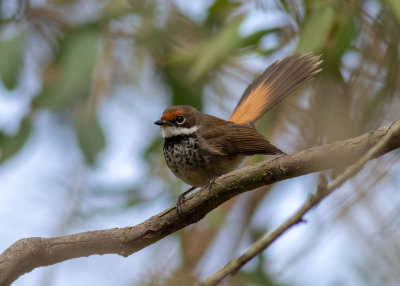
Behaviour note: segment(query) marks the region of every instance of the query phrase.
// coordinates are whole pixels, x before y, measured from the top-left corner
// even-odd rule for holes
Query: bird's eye
[[[175,120],[178,124],[183,124],[185,120],[186,119],[182,116],[177,116]]]

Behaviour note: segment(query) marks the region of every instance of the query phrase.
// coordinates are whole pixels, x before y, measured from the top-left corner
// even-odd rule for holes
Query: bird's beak
[[[165,120],[161,119],[156,121],[153,123],[160,126],[162,126],[167,124],[167,121]]]

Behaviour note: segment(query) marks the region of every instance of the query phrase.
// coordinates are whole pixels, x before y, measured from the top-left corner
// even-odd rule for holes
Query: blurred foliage
[[[104,135],[97,119],[93,113],[88,111],[84,108],[81,108],[76,111],[77,113],[75,116],[75,126],[78,138],[80,148],[85,155],[86,160],[89,164],[93,164],[95,162],[96,154],[104,148],[106,144]]]
[[[0,163],[6,160],[11,157],[19,151],[25,144],[30,134],[31,130],[31,123],[29,119],[25,118],[21,123],[19,129],[17,133],[12,135],[8,135],[0,131],[0,147],[1,145],[0,154]]]
[[[9,89],[13,89],[16,85],[18,80],[18,76],[22,66],[23,49],[24,45],[25,36],[22,32],[12,36],[11,38],[7,38],[0,42],[0,76],[4,85]]]
[[[268,138],[278,138],[292,150],[299,150],[307,147],[353,136],[385,124],[398,117],[400,79],[399,78],[400,2],[396,0],[326,1],[315,0],[243,1],[215,0],[204,6],[200,16],[190,13],[175,1],[84,1],[52,0],[39,7],[27,0],[13,1],[0,1],[0,79],[6,89],[17,92],[29,60],[37,63],[41,89],[32,96],[27,114],[20,120],[19,129],[13,133],[0,131],[1,163],[20,152],[32,133],[33,121],[41,111],[49,111],[56,118],[69,118],[61,123],[75,131],[78,147],[84,156],[84,165],[90,169],[98,165],[98,155],[107,145],[107,139],[98,118],[100,106],[104,97],[112,97],[114,89],[122,85],[136,86],[147,62],[154,70],[152,77],[159,79],[171,105],[190,104],[202,110],[206,104],[204,94],[209,90],[216,102],[223,106],[231,92],[238,96],[232,81],[250,82],[257,72],[251,66],[252,61],[270,61],[294,52],[322,54],[324,72],[298,96],[293,96],[266,116],[260,123],[261,130],[268,130]],[[235,203],[234,199],[209,215],[207,219],[181,232],[180,236],[182,264],[163,281],[163,285],[187,285],[195,280],[195,273],[217,236],[225,231],[227,216]],[[163,180],[163,188],[179,190],[182,185],[173,179],[165,167],[161,154],[162,141],[158,136],[149,141],[142,154],[151,170],[142,185],[127,188],[139,193],[156,175]],[[260,203],[267,197],[268,191],[262,190],[250,193],[245,207],[239,211],[243,222],[236,225],[231,255],[237,255],[237,248],[245,234],[256,231],[251,223]],[[260,256],[251,269],[243,270],[229,281],[230,285],[280,285],[269,272],[264,257]],[[254,12],[279,15],[280,21],[255,29],[243,31],[242,27],[252,20]],[[366,282],[372,285],[379,275],[365,270],[365,263],[354,267],[362,273]],[[144,201],[139,195],[131,195],[127,190],[127,206],[134,207]],[[161,280],[149,278],[148,285],[160,285]],[[128,52],[119,54],[122,45]],[[134,95],[139,103],[142,95]],[[383,168],[375,176],[387,171]]]
[[[89,86],[92,75],[98,48],[99,36],[99,32],[92,28],[84,28],[67,31],[59,42],[54,55],[54,59],[44,72],[44,85],[40,94],[34,99],[33,104],[34,108],[64,109],[72,106],[76,106],[79,99],[87,97],[89,93]]]

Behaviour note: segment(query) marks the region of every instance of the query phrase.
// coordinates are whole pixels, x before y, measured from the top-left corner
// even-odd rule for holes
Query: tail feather
[[[281,60],[276,61],[270,66],[257,78],[247,87],[229,120],[235,123],[242,124],[247,122],[252,123],[258,119],[267,111],[302,85],[313,78],[320,70],[321,61],[319,56],[312,56],[310,52],[303,55],[293,55]]]

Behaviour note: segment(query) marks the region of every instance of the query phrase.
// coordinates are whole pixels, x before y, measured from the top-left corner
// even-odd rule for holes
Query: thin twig
[[[388,145],[393,137],[398,135],[400,132],[400,124],[396,123],[389,127],[387,134],[364,155],[357,161],[349,167],[328,186],[327,187],[326,179],[321,180],[315,193],[290,217],[281,225],[267,235],[257,241],[241,256],[228,262],[225,266],[215,273],[207,277],[199,286],[211,286],[219,284],[226,277],[234,274],[242,268],[249,261],[262,252],[284,233],[292,227],[300,222],[304,222],[303,217],[306,213],[319,203],[336,189],[340,187],[344,182],[358,173],[367,161],[375,157],[383,151]]]

